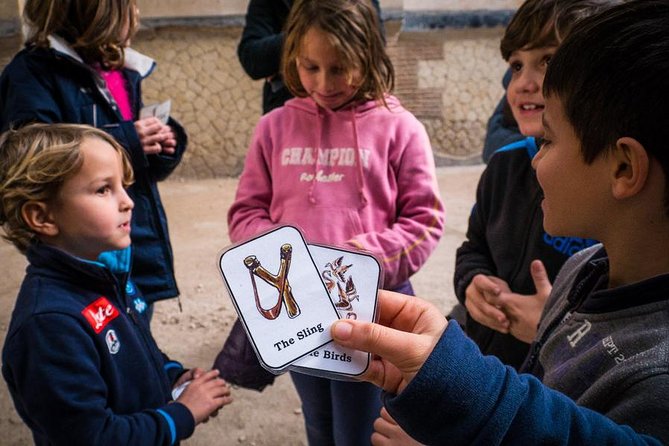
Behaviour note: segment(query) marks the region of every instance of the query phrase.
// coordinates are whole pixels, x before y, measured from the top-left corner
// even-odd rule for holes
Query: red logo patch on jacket
[[[82,315],[84,316],[93,328],[96,334],[98,334],[104,329],[106,325],[120,315],[119,311],[108,301],[106,297],[102,296],[82,311]]]

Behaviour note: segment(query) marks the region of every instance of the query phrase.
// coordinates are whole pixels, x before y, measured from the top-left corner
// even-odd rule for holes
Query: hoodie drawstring
[[[321,120],[325,118],[322,117],[320,107],[316,105],[316,114],[317,112],[316,121],[316,130],[318,137],[317,143],[314,149],[315,161],[313,164],[313,177],[311,183],[309,187],[308,198],[310,204],[316,204],[317,202],[315,191],[315,187],[317,182],[317,176],[320,156],[319,155],[321,147],[322,139],[322,124]]]
[[[356,170],[356,183],[358,187],[358,192],[360,203],[360,209],[364,208],[368,203],[364,190],[364,175],[362,158],[360,153],[360,149],[355,111],[355,107],[351,107],[351,118],[354,140],[354,146]]]

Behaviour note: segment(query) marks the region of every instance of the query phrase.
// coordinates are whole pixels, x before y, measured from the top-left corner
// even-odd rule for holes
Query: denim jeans
[[[359,382],[340,381],[317,377],[294,372],[289,372],[301,400],[308,443],[312,446],[346,446],[369,445],[375,419],[378,417],[382,406],[381,389],[369,383]]]
[[[356,446],[369,445],[374,421],[379,417],[382,404],[381,389],[369,383],[361,382],[339,381],[293,372],[289,372],[301,401],[309,446]],[[411,295],[414,294],[410,281],[406,281],[396,287],[393,291]]]

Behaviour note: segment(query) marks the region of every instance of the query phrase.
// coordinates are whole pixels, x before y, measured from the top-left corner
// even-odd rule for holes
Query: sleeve
[[[194,420],[189,410],[181,403],[171,403],[157,409],[146,409],[136,413],[118,414],[108,408],[108,387],[99,371],[104,366],[92,340],[78,322],[70,316],[59,314],[45,314],[30,318],[15,336],[9,351],[4,356],[12,358],[11,372],[2,371],[11,375],[10,381],[23,415],[30,419],[29,425],[38,425],[49,439],[51,445],[171,445],[192,435],[195,425]]]
[[[421,124],[408,140],[396,168],[397,198],[397,218],[390,226],[381,231],[358,234],[346,243],[356,248],[368,250],[382,260],[384,272],[384,288],[391,289],[405,281],[423,266],[436,247],[443,233],[445,214],[437,185],[433,155],[429,139],[424,128]]]
[[[261,123],[256,127],[249,150],[246,157],[243,171],[240,177],[235,198],[228,212],[228,227],[230,240],[234,243],[257,234],[271,228],[275,224],[270,217],[270,208],[273,196],[270,161],[265,158],[261,140],[262,131],[260,129],[263,121],[261,118]]]
[[[384,395],[385,405],[392,416],[405,431],[421,443],[432,444],[590,444],[595,440],[600,444],[656,445],[663,444],[654,438],[637,433],[628,426],[620,425],[600,413],[577,405],[565,395],[548,388],[531,375],[520,375],[491,356],[483,356],[473,342],[467,338],[456,323],[449,323],[448,328],[417,375],[399,395]]]
[[[489,202],[494,186],[492,178],[495,167],[494,162],[484,170],[478,183],[476,195],[476,202],[472,209],[469,219],[466,235],[466,239],[456,251],[454,277],[455,294],[459,302],[464,305],[466,289],[476,274],[497,275],[497,270],[487,241],[486,232],[487,221],[489,213]]]
[[[283,35],[280,31],[283,26],[281,18],[277,16],[275,9],[271,4],[273,0],[250,0],[248,7],[241,39],[237,49],[238,58],[246,73],[254,80],[266,78],[277,74],[280,69],[280,63],[283,40]]]
[[[164,361],[163,368],[168,377],[169,382],[173,385],[183,373],[187,372],[189,370],[184,368],[180,362],[172,360],[166,355],[162,353]]]
[[[41,73],[38,68],[28,67],[25,61],[20,61],[12,64],[12,68],[7,68],[1,79],[0,88],[0,131],[4,132],[11,127],[18,127],[31,122],[43,122],[47,123],[62,122],[63,116],[61,108],[55,99],[54,90],[51,85],[51,77],[46,73]]]

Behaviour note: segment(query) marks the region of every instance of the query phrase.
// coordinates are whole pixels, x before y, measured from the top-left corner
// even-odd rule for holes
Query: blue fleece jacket
[[[385,405],[392,416],[411,436],[427,445],[520,445],[585,445],[589,444],[626,445],[662,445],[660,441],[648,436],[639,434],[628,426],[618,424],[600,413],[578,405],[568,397],[542,384],[536,377],[526,374],[519,374],[492,356],[483,356],[472,341],[468,340],[457,323],[449,323],[448,328],[419,373],[398,396],[386,394]]]
[[[2,374],[7,383],[17,411],[32,432],[36,445],[172,445],[191,435],[194,429],[194,418],[184,405],[171,401],[172,385],[183,371],[181,364],[169,360],[158,348],[152,336],[144,312],[146,304],[138,290],[128,278],[129,250],[123,251],[121,256],[101,256],[98,262],[83,261],[47,245],[38,243],[30,247],[27,256],[30,263],[16,302],[2,354]]]

